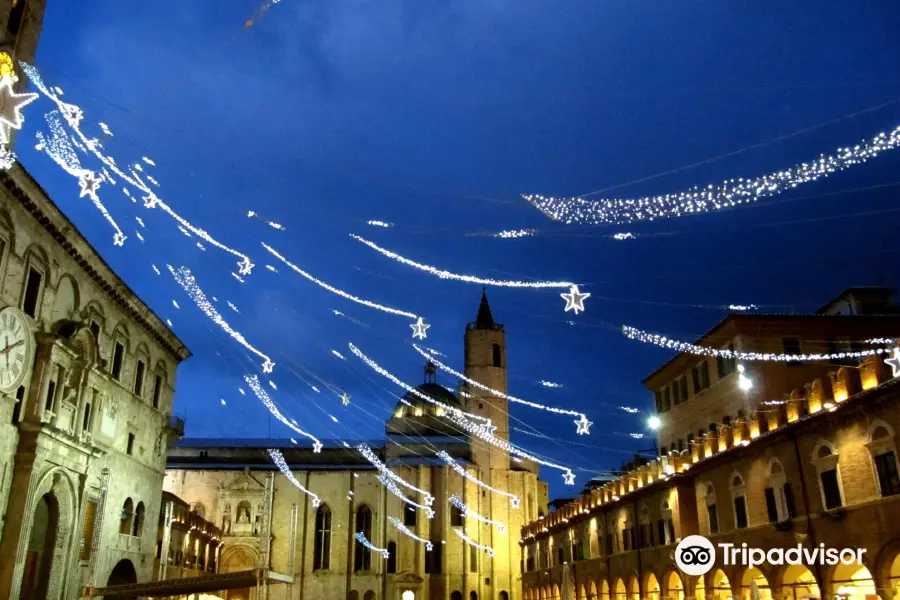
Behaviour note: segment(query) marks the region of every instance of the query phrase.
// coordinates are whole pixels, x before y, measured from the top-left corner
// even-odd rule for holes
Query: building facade
[[[199,504],[192,506],[180,498],[168,492],[163,492],[159,517],[156,542],[156,560],[154,568],[154,578],[159,581],[197,577],[217,573],[219,554],[222,545],[221,531],[216,525],[205,518],[205,508]]]
[[[896,434],[900,429],[900,383],[884,360],[891,355],[880,355],[815,363],[752,363],[743,369],[754,385],[739,386],[739,363],[725,366],[722,377],[715,358],[679,355],[646,380],[659,406],[664,454],[654,461],[634,461],[620,478],[584,494],[555,513],[522,529],[524,594],[527,599],[586,598],[605,600],[671,599],[769,599],[836,598],[843,600],[892,599],[900,594],[900,483]],[[839,313],[798,316],[744,316],[727,319],[698,343],[765,352],[824,352],[831,348],[874,348],[865,340],[898,336],[894,308],[884,303],[855,314]],[[690,577],[676,567],[674,554],[677,543],[689,535],[704,535],[714,544],[729,543],[759,548],[864,548],[863,559],[852,564],[745,567],[726,563],[720,551],[709,573]],[[687,369],[691,392],[672,402],[672,386],[678,386]],[[693,372],[705,367],[716,374],[712,383],[701,373],[702,390],[695,392]],[[850,294],[856,298],[867,293],[857,289]],[[669,389],[668,404],[659,392]],[[753,345],[766,338],[770,347]]]
[[[80,587],[150,578],[153,565],[156,517],[159,513],[167,443],[183,426],[170,416],[177,365],[190,355],[186,347],[123,283],[28,174],[19,165],[0,173],[0,372],[0,510],[2,517],[0,552],[0,598],[72,598],[80,595]]]
[[[219,572],[236,572],[266,566],[291,578],[286,590],[274,596],[294,599],[345,598],[352,600],[478,599],[509,600],[521,598],[520,548],[514,532],[546,510],[546,485],[538,480],[536,465],[515,461],[455,429],[442,416],[443,409],[410,392],[402,398],[386,425],[385,439],[367,443],[393,473],[434,497],[432,518],[421,508],[410,507],[378,481],[379,472],[355,449],[340,442],[327,443],[321,452],[289,442],[185,440],[170,450],[165,489],[200,507],[223,532]],[[483,295],[477,319],[465,331],[465,364],[467,376],[506,393],[506,338],[503,326],[494,322],[487,300]],[[497,434],[507,437],[508,417],[505,399],[481,396],[464,387],[458,395],[435,382],[434,365],[426,366],[425,381],[416,391],[439,402],[492,418]],[[319,497],[319,506],[274,468],[265,450],[278,446],[296,481]],[[445,450],[468,475],[521,499],[517,509],[508,496],[492,493],[457,472],[437,455]],[[462,513],[447,501],[456,494],[472,512],[506,525],[506,532]],[[399,530],[388,518],[395,517],[415,535],[434,544],[431,550]],[[388,551],[387,559],[359,543],[354,536],[361,531],[374,546]],[[252,588],[227,591],[228,599],[256,597]],[[493,551],[493,556],[463,539],[460,534]],[[421,504],[424,500],[413,491],[411,499]]]

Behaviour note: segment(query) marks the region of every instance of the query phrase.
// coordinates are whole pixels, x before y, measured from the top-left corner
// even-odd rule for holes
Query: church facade
[[[317,454],[309,447],[270,440],[184,440],[170,450],[164,487],[204,513],[222,532],[218,571],[225,573],[264,567],[288,576],[287,590],[270,596],[295,599],[344,598],[351,600],[508,600],[521,598],[521,550],[515,531],[546,510],[547,486],[538,480],[536,464],[511,461],[508,454],[463,434],[442,418],[442,408],[411,393],[402,398],[386,425],[385,439],[367,443],[381,462],[407,482],[434,496],[432,519],[425,509],[410,507],[378,481],[379,472],[359,451],[340,442],[328,444]],[[476,318],[465,330],[465,375],[496,390],[506,391],[506,338],[503,326],[494,321],[485,295]],[[416,390],[440,402],[492,419],[497,437],[508,438],[508,402],[462,385],[457,394],[436,383],[433,365],[426,367],[425,382]],[[275,468],[266,451],[277,446],[298,483],[319,496],[318,506]],[[231,600],[261,597],[263,593],[250,588],[220,593]],[[437,455],[445,451],[470,477],[463,476]],[[386,550],[387,557],[362,545],[355,537],[360,531],[375,548]],[[519,502],[480,487],[476,480],[518,497]],[[397,521],[420,539],[431,541],[432,549],[398,529]],[[474,514],[467,515],[448,500],[456,496]],[[476,519],[478,515],[505,525],[505,531]],[[422,504],[422,496],[413,493],[411,499]]]

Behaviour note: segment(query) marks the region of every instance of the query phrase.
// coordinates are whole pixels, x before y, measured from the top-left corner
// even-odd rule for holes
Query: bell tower
[[[485,291],[484,290],[475,322],[467,324],[465,335],[465,373],[467,377],[489,388],[507,394],[506,342],[504,326],[494,321]],[[509,440],[508,409],[508,400],[467,383],[466,391],[469,395],[468,404],[470,412],[488,417],[496,428],[494,432],[495,437],[505,440]],[[484,469],[509,469],[509,457],[507,451],[482,443],[477,444],[473,450],[473,457],[476,463]]]

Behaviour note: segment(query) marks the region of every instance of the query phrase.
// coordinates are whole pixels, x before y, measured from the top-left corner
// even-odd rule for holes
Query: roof
[[[155,314],[115,272],[52,200],[47,193],[22,165],[18,163],[8,170],[0,170],[0,182],[69,255],[99,287],[154,339],[181,362],[191,356],[191,352],[159,316]]]
[[[455,394],[446,388],[436,383],[428,382],[420,385],[415,389],[419,392],[427,396],[440,403],[456,406],[461,406],[460,401]],[[407,392],[398,403],[397,407],[410,405],[417,406],[423,406],[431,404],[412,392]]]
[[[494,329],[495,324],[486,294],[486,290],[483,290],[483,292],[478,312],[475,323],[475,329]]]

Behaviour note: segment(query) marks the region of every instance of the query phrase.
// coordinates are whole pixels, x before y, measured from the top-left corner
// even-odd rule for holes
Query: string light
[[[617,233],[612,235],[611,237],[616,240],[621,241],[630,239],[634,239],[636,237],[633,233],[629,232],[624,232],[622,233]]]
[[[379,472],[382,476],[398,483],[411,490],[423,495],[425,504],[424,508],[430,507],[434,502],[434,497],[427,491],[419,488],[407,482],[401,477],[389,469],[377,456],[367,444],[359,444],[356,448]]]
[[[730,304],[726,307],[730,310],[734,311],[743,312],[758,309],[757,305],[752,304],[748,305],[742,305]]]
[[[448,464],[455,472],[484,489],[496,494],[511,498],[511,506],[517,510],[520,506],[520,499],[516,495],[506,491],[495,488],[483,482],[468,472],[465,468],[458,464],[447,452],[442,450],[437,455]]]
[[[631,414],[636,414],[640,412],[642,412],[638,409],[633,407],[620,406],[619,408],[622,410]]]
[[[236,306],[231,302],[230,301],[226,301],[227,306],[229,306],[234,312],[239,313],[241,313],[240,312]]]
[[[58,98],[62,93],[58,87],[51,90],[45,84],[36,68],[24,62],[20,62],[21,67],[36,88],[56,105],[77,137],[74,141],[79,142],[99,159],[109,170],[134,187],[146,194],[149,201],[144,204],[149,208],[158,207],[181,225],[214,246],[243,260],[249,258],[242,253],[219,242],[207,232],[196,227],[182,217],[157,196],[133,169],[128,175],[117,166],[114,159],[100,152],[101,144],[95,140],[88,139],[80,129],[80,123],[82,115],[81,109],[74,105],[63,102]]]
[[[247,216],[249,218],[255,218],[261,220],[271,227],[281,231],[285,231],[286,229],[284,226],[276,222],[269,220],[255,212],[251,210],[252,211],[248,211]]]
[[[100,122],[98,124],[105,135],[112,137],[114,135],[106,123]]]
[[[556,383],[551,381],[541,380],[539,383],[545,387],[557,389],[565,387],[563,385],[563,384]]]
[[[630,339],[652,344],[679,352],[704,356],[730,358],[745,361],[787,362],[804,361],[822,361],[841,360],[851,358],[857,359],[886,353],[890,351],[885,348],[846,352],[818,354],[794,354],[746,352],[706,347],[670,339],[656,334],[652,334],[630,326],[623,326],[623,334]]]
[[[506,526],[504,523],[487,518],[469,509],[465,503],[456,494],[452,494],[448,499],[449,502],[460,510],[463,515],[470,517],[476,520],[489,525],[493,525],[497,527],[499,533],[503,534],[506,533]]]
[[[8,145],[10,140],[10,129],[20,129],[24,121],[24,117],[22,113],[23,108],[38,98],[38,94],[34,93],[17,94],[13,89],[13,79],[8,74],[0,79],[0,144]]]
[[[429,360],[436,366],[446,372],[464,381],[473,386],[489,393],[494,396],[505,399],[512,402],[526,405],[532,408],[543,410],[557,414],[576,416],[586,420],[586,416],[581,412],[553,407],[548,406],[531,401],[518,398],[504,393],[498,390],[494,389],[468,377],[464,374],[453,369],[443,363],[437,359],[432,354],[416,344],[412,344],[416,351]]]
[[[388,558],[390,554],[388,550],[379,548],[373,545],[365,536],[363,532],[357,532],[355,535],[355,539],[361,544],[371,550],[382,554],[384,558]]]
[[[492,558],[494,557],[494,552],[492,548],[488,546],[479,544],[464,534],[461,530],[454,528],[453,531],[464,541],[470,545],[475,547],[484,551]]]
[[[332,349],[331,352],[333,355],[342,360],[345,360],[344,356],[339,352],[336,350]]]
[[[176,270],[168,264],[167,267],[174,278],[198,307],[205,314],[231,337],[245,348],[261,358],[265,359],[264,368],[268,365],[274,366],[270,358],[250,344],[241,333],[233,329],[208,300],[189,270],[183,266]],[[266,372],[272,372],[270,367]],[[159,272],[154,265],[154,270]]]
[[[389,222],[385,222],[377,220],[371,220],[367,221],[368,225],[377,227],[386,228],[390,228],[394,226],[394,224]]]
[[[533,237],[536,232],[534,229],[520,229],[518,230],[506,230],[498,232],[492,234],[492,236],[504,239],[516,239],[526,237]]]
[[[7,170],[11,168],[15,163],[17,158],[15,153],[11,152],[5,145],[0,144],[0,169]]]
[[[298,481],[289,468],[281,452],[276,449],[268,449],[267,451],[271,459],[276,465],[285,477],[298,489],[312,498],[311,503],[314,509],[319,506],[321,501],[317,495],[306,488]]]
[[[425,544],[426,551],[430,551],[434,548],[432,542],[426,539],[419,537],[406,527],[398,518],[389,515],[388,519],[394,527],[409,537]]]
[[[498,280],[458,274],[413,261],[380,246],[355,234],[350,234],[351,237],[377,251],[385,256],[403,264],[423,271],[441,278],[472,283],[502,287],[543,289],[541,288],[568,288],[572,286],[572,282],[558,281],[532,281]]]
[[[424,323],[422,317],[419,317],[416,323],[410,325],[413,331],[412,338],[424,339],[427,337],[426,330],[432,326]]]
[[[385,312],[414,319],[418,316],[410,312],[392,308],[359,298],[332,286],[316,278],[293,264],[271,247],[264,243],[261,245],[274,256],[300,275],[332,293],[359,304]]]
[[[430,507],[416,502],[412,500],[405,494],[401,491],[394,481],[385,474],[383,473],[378,477],[378,481],[390,492],[402,501],[412,506],[425,511],[427,519],[433,519],[435,515],[435,511]]]
[[[347,315],[340,311],[332,309],[334,315],[342,317],[358,325],[369,328],[369,325]]]
[[[900,144],[900,126],[889,133],[882,132],[852,148],[839,148],[834,155],[821,155],[818,159],[754,178],[730,179],[718,185],[696,186],[684,192],[628,199],[611,199],[589,200],[580,197],[556,198],[532,194],[522,196],[551,219],[571,224],[619,224],[709,212],[757,201],[865,162],[882,152],[894,149]]]
[[[313,453],[320,453],[322,449],[323,445],[317,437],[300,429],[295,423],[285,417],[275,405],[264,388],[260,384],[257,376],[244,375],[244,379],[253,392],[263,403],[274,417],[295,432],[313,441]]]

